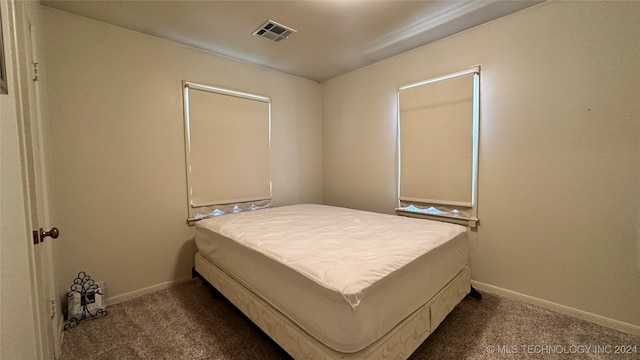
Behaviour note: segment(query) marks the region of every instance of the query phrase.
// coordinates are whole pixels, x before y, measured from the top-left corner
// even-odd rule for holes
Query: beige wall
[[[640,91],[639,2],[550,2],[539,5],[323,83],[323,193],[324,203],[391,213],[396,203],[396,90],[398,86],[478,65],[482,65],[479,182],[479,216],[481,221],[473,251],[473,277],[476,281],[640,327],[640,233]]]
[[[278,205],[322,201],[321,84],[263,69],[45,7],[43,15],[50,118],[52,131],[56,205],[59,221],[62,270],[62,282],[68,286],[79,271],[84,270],[95,279],[106,281],[109,296],[123,298],[146,289],[189,276],[194,254],[193,231],[186,224],[187,215],[181,83],[182,79],[268,96],[272,98],[272,162],[273,204]]]

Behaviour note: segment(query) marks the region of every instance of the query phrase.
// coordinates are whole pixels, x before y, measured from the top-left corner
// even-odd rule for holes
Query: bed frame
[[[322,344],[264,300],[232,277],[222,268],[197,252],[195,256],[195,266],[192,274],[201,278],[214,287],[283,349],[295,359],[299,360],[306,359],[320,360],[341,359],[349,360],[382,359],[407,359],[436,328],[461,300],[472,290],[471,296],[475,295],[470,283],[470,271],[467,266],[463,269],[429,301],[397,325],[381,338],[364,349],[355,353],[344,353],[338,352]]]

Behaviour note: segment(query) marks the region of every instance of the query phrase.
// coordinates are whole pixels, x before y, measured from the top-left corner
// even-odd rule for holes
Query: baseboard
[[[112,305],[128,300],[132,299],[151,293],[166,289],[171,286],[191,280],[192,278],[191,276],[187,276],[182,278],[161,283],[140,289],[130,292],[122,294],[107,298],[107,304]]]
[[[640,336],[640,326],[627,323],[567,306],[509,290],[472,280],[471,283],[476,289],[515,299],[527,303],[534,305],[563,314],[572,316],[627,333]]]

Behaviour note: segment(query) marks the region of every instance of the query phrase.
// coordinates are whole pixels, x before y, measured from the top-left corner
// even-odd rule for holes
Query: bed
[[[196,239],[195,272],[214,287],[295,359],[407,359],[446,316],[470,291],[470,276],[467,231],[463,226],[428,220],[416,219],[322,205],[300,204],[224,215],[202,220],[196,224]]]

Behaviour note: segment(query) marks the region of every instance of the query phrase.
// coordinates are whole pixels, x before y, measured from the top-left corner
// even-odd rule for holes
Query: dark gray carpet
[[[84,321],[64,333],[62,359],[222,359],[226,360],[265,359],[287,359],[286,355],[224,299],[212,297],[208,289],[198,279],[158,292],[108,307],[108,316],[95,320]],[[453,311],[438,328],[411,356],[410,360],[441,359],[549,359],[640,359],[640,337],[624,333],[503,297],[483,292],[483,299],[479,301],[466,297]],[[616,354],[616,350],[632,350],[636,348],[636,353]]]

